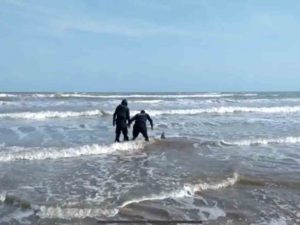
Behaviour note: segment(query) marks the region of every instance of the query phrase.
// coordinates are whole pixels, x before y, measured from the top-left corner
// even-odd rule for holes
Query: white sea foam
[[[234,141],[230,142],[222,141],[223,144],[243,146],[258,145],[278,144],[295,144],[300,143],[300,137],[283,137],[279,138],[262,138],[250,140],[246,140]]]
[[[234,173],[233,177],[230,177],[220,182],[212,184],[207,183],[191,184],[185,184],[182,189],[165,193],[162,193],[143,197],[124,202],[119,208],[122,208],[133,203],[137,203],[145,201],[154,200],[162,200],[170,198],[180,198],[192,196],[196,193],[207,190],[216,190],[228,187],[233,185],[238,182],[239,177],[237,173]]]
[[[151,110],[147,111],[150,115],[154,116],[163,115],[192,115],[208,113],[224,114],[231,113],[264,113],[268,114],[277,113],[293,113],[300,112],[300,106],[293,106],[271,107],[235,107],[232,106],[228,107],[215,107],[211,108],[195,109],[187,109],[165,110]]]
[[[1,192],[0,195],[0,202],[4,202],[6,198],[6,194],[8,193],[5,192]]]
[[[0,93],[0,98],[6,98],[11,97],[15,97],[18,95],[4,93]]]
[[[167,115],[190,115],[214,113],[218,114],[239,113],[265,113],[269,114],[274,113],[293,113],[300,112],[300,106],[284,106],[282,107],[217,107],[202,109],[187,109],[165,110],[150,110],[146,111],[152,116]],[[69,111],[50,111],[30,112],[4,113],[0,114],[0,118],[23,119],[41,120],[49,118],[64,118],[71,117],[94,116],[102,116],[106,114],[112,115],[114,111],[109,111],[105,112],[101,110],[95,110],[83,111],[79,112]],[[133,111],[130,113],[135,114],[140,111]]]
[[[93,218],[103,216],[113,217],[118,213],[120,209],[125,207],[131,204],[145,201],[162,200],[171,198],[175,199],[178,198],[189,197],[193,195],[197,192],[208,190],[216,190],[230,186],[234,185],[238,180],[238,175],[236,172],[233,177],[228,178],[220,182],[215,184],[201,183],[196,185],[192,184],[187,184],[181,189],[177,191],[156,194],[135,199],[127,201],[115,209],[86,208],[68,207],[62,207],[56,206],[58,207],[41,206],[38,215],[42,218],[58,218],[65,219],[84,218],[91,217]],[[213,216],[224,216],[224,212],[218,211],[219,212],[211,215]],[[209,211],[209,208],[205,207],[202,209],[205,211]],[[216,208],[212,208],[213,211]]]
[[[287,225],[286,220],[286,218],[282,217],[278,217],[280,218],[273,218],[269,221],[264,221],[257,223],[253,224],[253,223],[250,225]]]
[[[233,96],[236,94],[223,94],[213,93],[193,94],[134,94],[114,95],[105,95],[89,94],[69,93],[63,93],[61,94],[57,94],[56,97],[75,98],[124,98],[217,98]]]
[[[55,207],[45,206],[41,206],[39,211],[38,214],[41,218],[54,218],[69,219],[80,218],[88,218],[88,217],[92,218],[96,218],[104,215],[105,216],[109,216],[117,214],[118,211],[116,209],[114,210],[95,208],[75,208],[77,207],[71,208],[66,208],[57,206]]]
[[[134,103],[138,103],[149,104],[154,104],[163,102],[163,100],[135,100]]]
[[[45,119],[50,118],[63,118],[72,117],[91,116],[101,116],[103,115],[103,111],[99,110],[91,110],[89,111],[74,112],[70,111],[48,111],[32,112],[28,112],[8,113],[4,113],[0,114],[0,118],[23,119],[41,120]]]
[[[257,96],[259,94],[251,93],[243,93],[245,94],[241,94],[241,96],[249,96],[249,97],[253,96]]]
[[[232,186],[238,182],[239,176],[237,173],[234,173],[233,177],[230,177],[218,183],[213,184],[205,183],[201,183],[193,185],[189,184],[185,184],[184,189],[188,192],[186,193],[191,193],[193,194],[207,190],[216,190]]]
[[[43,148],[45,149],[37,148],[10,147],[7,151],[0,153],[0,162],[20,160],[36,160],[55,159],[75,157],[84,156],[104,154],[111,154],[116,152],[143,149],[146,143],[142,141],[136,141],[132,142],[115,143],[110,145],[101,145],[97,144],[80,146],[81,147],[67,148]]]
[[[33,94],[32,97],[41,98],[52,98],[56,97],[56,94],[42,94],[36,93],[38,94]]]
[[[220,217],[225,217],[226,215],[226,213],[221,209],[216,206],[210,207],[202,207],[204,206],[200,207],[199,208],[202,220],[215,220],[219,218]]]

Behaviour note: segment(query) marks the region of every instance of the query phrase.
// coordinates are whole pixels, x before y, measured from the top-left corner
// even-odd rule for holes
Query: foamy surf
[[[163,95],[157,94],[134,94],[114,95],[96,95],[90,94],[70,93],[63,93],[61,94],[57,94],[56,97],[73,98],[103,98],[101,99],[110,98],[217,98],[234,96],[237,94],[224,94],[213,93],[193,94],[161,94]]]
[[[4,202],[6,198],[6,192],[1,192],[0,195],[0,202]]]
[[[239,177],[238,173],[234,173],[233,176],[234,177],[230,177],[218,183],[213,184],[205,183],[201,183],[193,185],[189,184],[186,184],[184,187],[187,193],[191,193],[193,195],[196,193],[201,192],[207,190],[216,190],[232,186],[238,182]]]
[[[176,191],[157,194],[152,195],[134,199],[125,202],[118,207],[114,209],[89,208],[67,207],[61,207],[57,206],[53,207],[49,206],[40,206],[40,211],[39,209],[38,215],[42,218],[58,218],[63,219],[86,218],[88,217],[95,218],[103,216],[112,217],[118,214],[121,209],[129,205],[134,203],[138,203],[146,201],[157,201],[168,199],[175,199],[179,198],[190,197],[199,192],[207,190],[216,190],[228,187],[233,185],[238,182],[238,174],[234,173],[233,177],[230,177],[220,182],[213,184],[205,183],[195,184],[197,185],[192,184],[188,184],[184,185],[182,189]]]
[[[268,114],[277,113],[295,113],[300,112],[300,106],[285,106],[281,107],[218,107],[203,109],[188,109],[166,110],[146,110],[151,116],[170,115],[186,115],[207,114],[211,113],[218,114],[241,113],[260,113],[264,114],[264,113]],[[112,115],[114,111],[109,111],[105,112],[101,110],[95,110],[83,111],[79,112],[67,111],[64,112],[56,111],[26,112],[10,113],[4,113],[0,114],[0,118],[18,119],[22,119],[41,120],[53,118],[83,117],[94,116]],[[131,111],[132,115],[140,112],[138,111]]]
[[[230,142],[222,141],[221,144],[228,145],[248,146],[255,145],[259,145],[278,144],[295,144],[300,143],[300,137],[284,137],[280,138],[262,138],[250,140],[246,140],[234,141]]]
[[[134,150],[143,149],[146,145],[144,141],[134,141],[130,142],[116,143],[109,145],[98,145],[100,144],[85,145],[80,147],[66,148],[43,148],[45,149],[38,148],[32,148],[12,147],[6,152],[1,152],[0,157],[0,162],[4,162],[20,160],[36,160],[55,159],[68,158],[72,157],[87,156],[105,154],[112,154],[116,152],[127,151]]]
[[[237,173],[234,173],[233,176],[226,179],[220,182],[212,184],[207,183],[191,184],[185,184],[182,189],[174,191],[164,193],[156,194],[139,198],[124,202],[118,209],[123,208],[130,204],[137,203],[145,201],[162,200],[171,198],[175,199],[178,198],[189,197],[194,195],[199,192],[201,192],[207,190],[216,190],[232,186],[238,182],[239,176]]]
[[[11,97],[15,97],[18,95],[4,93],[0,93],[0,98],[7,98]]]
[[[20,119],[42,120],[49,118],[64,118],[73,117],[92,116],[103,116],[105,113],[103,111],[99,110],[92,110],[88,111],[77,112],[67,111],[63,112],[55,111],[48,111],[34,112],[30,112],[10,113],[4,113],[0,114],[0,118]]]
[[[111,215],[115,215],[117,214],[117,210],[113,210],[97,208],[75,208],[77,207],[71,208],[65,208],[57,206],[56,207],[46,206],[41,206],[37,215],[42,218],[55,219],[55,218],[64,219],[70,220],[75,218],[79,219],[90,218],[97,218],[102,216],[106,216],[110,217]]]
[[[151,115],[153,116],[166,115],[187,115],[206,114],[212,113],[219,114],[240,113],[260,113],[264,114],[281,113],[295,113],[300,112],[300,106],[283,106],[281,107],[217,107],[202,109],[188,109],[166,110],[150,110],[146,111]]]

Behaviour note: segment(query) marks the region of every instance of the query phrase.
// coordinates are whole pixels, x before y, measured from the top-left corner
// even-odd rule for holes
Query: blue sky
[[[171,91],[279,91],[300,90],[300,1],[296,0],[279,1],[275,0],[104,0],[34,0],[0,0],[0,91]]]

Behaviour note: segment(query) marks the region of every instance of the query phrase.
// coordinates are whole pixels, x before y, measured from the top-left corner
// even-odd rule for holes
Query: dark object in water
[[[7,195],[5,198],[4,203],[7,203],[5,204],[16,206],[21,208],[22,209],[31,209],[31,207],[30,203],[16,196],[12,195]]]
[[[165,134],[166,133],[162,132],[161,137],[161,139],[166,139]]]

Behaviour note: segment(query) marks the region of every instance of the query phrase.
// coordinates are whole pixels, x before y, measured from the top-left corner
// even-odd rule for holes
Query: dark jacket
[[[113,115],[113,124],[117,123],[117,124],[121,122],[123,123],[125,122],[126,124],[126,120],[128,123],[130,119],[130,115],[129,108],[127,106],[127,102],[123,100],[121,104],[117,106]]]
[[[153,128],[153,122],[150,116],[146,113],[139,113],[134,116],[134,117],[130,119],[129,124],[129,125],[134,121],[135,121],[135,125],[133,126],[146,127],[146,123],[148,119],[152,128]]]

